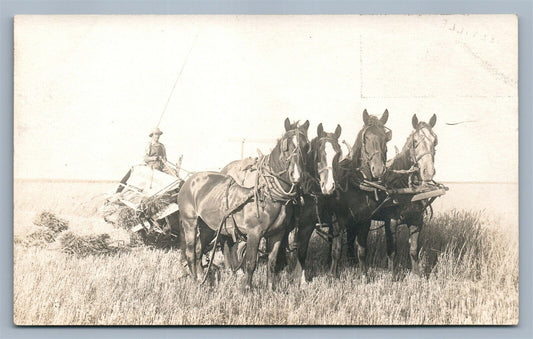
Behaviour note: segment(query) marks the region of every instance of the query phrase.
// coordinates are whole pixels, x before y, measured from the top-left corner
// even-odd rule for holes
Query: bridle
[[[411,135],[411,141],[409,144],[409,149],[411,160],[414,165],[418,165],[418,163],[423,157],[427,155],[431,155],[433,161],[435,154],[435,147],[438,143],[438,139],[436,135],[432,130],[433,129],[427,128],[427,129],[435,139],[435,143],[431,143],[432,147],[428,150],[424,151],[421,155],[416,153],[417,148],[420,143],[415,141],[414,134],[419,132],[422,130],[418,127]],[[423,134],[425,139],[428,139],[428,137],[424,132]]]
[[[320,146],[326,144],[324,143],[329,142],[331,143],[333,148],[336,152],[334,159],[339,157],[339,153],[341,152],[340,146],[337,139],[334,138],[329,136],[324,136],[320,138],[319,137],[317,144],[319,145],[317,148],[317,152],[315,156],[316,161],[315,162],[317,166],[316,171],[317,169],[317,174],[319,175],[323,172],[328,171],[328,170],[335,174],[334,167],[335,161],[332,162],[331,166],[326,166],[319,169],[318,170],[318,166],[321,162],[322,161],[318,161]]]
[[[380,155],[383,162],[386,162],[386,145],[385,150],[383,149],[376,150],[370,154],[367,152],[366,145],[366,133],[369,128],[374,126],[383,128],[385,132],[386,142],[390,140],[392,136],[392,131],[388,127],[373,124],[365,127],[362,132],[361,137],[361,165],[360,167],[361,169],[369,166],[370,163],[375,156]]]
[[[294,129],[286,132],[281,142],[281,152],[279,158],[280,161],[284,163],[285,170],[281,174],[287,171],[290,165],[292,159],[299,156],[304,166],[306,162],[306,158],[304,155],[300,146],[300,138],[304,138],[303,139],[307,145],[309,143],[306,133],[298,128]],[[288,139],[294,136],[296,137],[296,145],[294,149],[289,154],[289,143]]]

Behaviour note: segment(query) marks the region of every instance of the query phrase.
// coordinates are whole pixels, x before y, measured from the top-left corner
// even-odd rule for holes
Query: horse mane
[[[407,138],[400,152],[396,154],[388,168],[395,170],[408,170],[411,166],[411,159],[409,147],[414,133],[413,130]]]
[[[316,155],[319,137],[318,139],[318,136],[312,139],[309,144],[309,151],[307,154],[307,159],[306,163],[307,171],[313,175],[314,177],[316,173],[315,169],[316,161]]]

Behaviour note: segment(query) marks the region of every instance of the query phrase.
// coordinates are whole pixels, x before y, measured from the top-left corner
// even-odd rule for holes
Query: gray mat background
[[[488,338],[497,337],[533,337],[532,294],[532,205],[533,193],[531,176],[532,170],[532,96],[532,26],[533,2],[529,0],[515,1],[469,1],[393,1],[369,0],[351,1],[230,1],[200,0],[194,1],[116,0],[100,1],[54,0],[12,1],[0,0],[0,102],[2,122],[0,126],[0,153],[2,161],[0,175],[3,191],[0,195],[2,216],[4,221],[5,236],[0,239],[0,338],[94,338],[114,338],[141,337],[168,338],[173,337],[262,338],[274,336],[278,338],[305,336],[309,338],[344,337],[408,338],[423,337],[443,338],[454,337]],[[191,328],[175,327],[30,327],[17,327],[13,325],[13,147],[13,16],[17,14],[468,14],[519,14],[519,78],[520,182],[520,324],[513,327],[309,327],[240,327]]]

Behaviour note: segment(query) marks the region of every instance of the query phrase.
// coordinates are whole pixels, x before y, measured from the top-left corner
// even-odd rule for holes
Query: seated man
[[[165,148],[163,144],[159,142],[159,136],[164,133],[160,129],[156,127],[152,131],[148,136],[152,138],[146,149],[144,159],[145,163],[152,168],[166,173],[173,176],[178,176],[174,169],[170,168],[167,164],[166,152]]]

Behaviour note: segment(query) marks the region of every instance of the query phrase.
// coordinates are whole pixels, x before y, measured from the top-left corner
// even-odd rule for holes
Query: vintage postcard
[[[20,325],[517,325],[519,310],[518,185],[518,20],[516,15],[165,15],[121,16],[107,15],[21,15],[14,18],[14,323]]]

